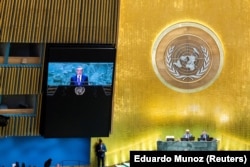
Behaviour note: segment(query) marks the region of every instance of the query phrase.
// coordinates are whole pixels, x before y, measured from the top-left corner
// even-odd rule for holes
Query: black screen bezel
[[[43,71],[42,98],[42,112],[40,124],[40,134],[47,138],[70,137],[108,137],[110,133],[111,129],[112,111],[113,91],[115,68],[116,53],[116,49],[114,45],[76,44],[46,44],[46,48]],[[102,96],[98,97],[90,97],[90,101],[92,101],[88,103],[93,103],[93,106],[88,104],[88,110],[93,110],[92,112],[87,111],[87,115],[81,115],[81,113],[74,111],[70,111],[67,113],[64,111],[56,111],[58,107],[52,106],[53,104],[47,95],[48,62],[82,62],[86,63],[91,62],[101,63],[108,62],[112,62],[114,65],[112,81],[111,88],[112,93],[109,99]],[[72,127],[64,127],[64,121],[70,124],[70,122],[75,125]],[[104,108],[105,111],[94,111],[96,110],[100,110],[102,107],[97,105],[105,105]],[[62,97],[61,99],[56,99],[56,104],[59,104],[59,100],[66,99]],[[64,108],[69,110],[71,103],[64,107]],[[60,130],[60,124],[65,130]],[[74,100],[76,100],[80,97],[73,97]],[[102,126],[98,126],[99,123]],[[97,98],[97,101],[94,100]],[[50,108],[48,104],[51,106]]]

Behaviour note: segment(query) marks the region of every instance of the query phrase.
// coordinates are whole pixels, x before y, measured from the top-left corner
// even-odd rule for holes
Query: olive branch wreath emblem
[[[173,64],[171,60],[172,60],[171,57],[174,50],[175,46],[173,46],[169,48],[167,52],[167,56],[165,58],[165,62],[168,69],[170,73],[174,76],[179,79],[186,80],[184,79],[190,78],[192,80],[197,79],[203,76],[208,69],[209,67],[210,61],[208,52],[206,48],[202,46],[201,47],[202,52],[204,56],[204,61],[203,66],[195,73],[197,74],[187,75],[182,75],[175,69]]]

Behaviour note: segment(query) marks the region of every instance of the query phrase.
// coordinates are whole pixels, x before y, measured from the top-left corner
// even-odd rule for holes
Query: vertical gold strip
[[[36,69],[38,69],[33,67],[31,71],[31,75],[32,77],[31,82],[32,84],[31,85],[30,94],[36,94],[35,90],[36,84],[35,86],[37,78],[36,75]]]
[[[109,16],[108,10],[108,6],[109,2],[106,0],[105,1],[105,3],[103,5],[103,13],[102,11],[103,15],[103,18],[102,16],[104,30],[103,34],[102,38],[103,36],[103,41],[107,40],[108,36],[107,33],[108,35],[109,28],[107,19]]]
[[[56,0],[52,1],[47,1],[49,9],[47,12],[47,18],[46,23],[47,21],[48,25],[46,28],[47,33],[46,34],[46,38],[47,38],[46,40],[51,42],[53,43],[52,39],[51,34],[53,31],[54,30],[50,27],[52,27],[51,25],[53,21],[51,18],[53,16],[50,16],[54,13],[52,12],[53,8],[53,2],[54,4]]]
[[[26,27],[25,22],[26,24],[26,11],[28,10],[27,1],[29,0],[24,0],[21,4],[21,8],[19,8],[20,13],[19,18],[20,16],[20,20],[18,20],[19,22],[19,26],[17,27],[18,31],[17,36],[18,37],[20,38],[16,39],[16,41],[24,41],[25,39],[25,35]],[[23,10],[20,9],[25,9]]]
[[[23,136],[27,136],[28,132],[27,134],[28,130],[28,118],[26,117],[24,117],[24,127]]]
[[[2,15],[3,9],[2,10],[3,7],[3,2],[0,0],[0,29],[2,29],[2,23],[3,13]]]
[[[29,1],[28,6],[29,6],[29,10],[28,11],[27,16],[29,16],[27,19],[26,24],[27,22],[26,26],[27,24],[26,33],[26,42],[29,41],[27,42],[31,42],[31,34],[32,30],[34,31],[33,27],[34,11],[34,6],[35,2],[33,1]],[[34,33],[36,33],[35,31]]]
[[[79,1],[80,10],[79,13],[80,13],[78,26],[79,27],[78,31],[79,33],[77,39],[78,37],[77,41],[81,43],[83,40],[81,39],[83,39],[85,34],[84,33],[84,27],[83,29],[84,25],[84,19],[83,19],[86,14],[85,15],[86,11],[84,7],[86,2],[85,0],[85,3],[81,1]]]
[[[91,42],[92,40],[95,44],[96,42],[96,29],[97,27],[96,22],[97,18],[96,15],[98,11],[97,12],[96,7],[97,1],[93,1],[92,9],[93,13],[92,11],[93,18],[91,22],[91,27],[93,27],[92,29],[92,33]]]
[[[62,38],[61,42],[65,42],[69,41],[69,31],[71,26],[70,23],[70,9],[71,3],[68,3],[68,1],[64,1],[63,6],[63,7],[66,12],[66,13],[62,15],[64,15],[63,26],[62,28],[64,29],[63,34],[62,34],[63,36],[63,40]]]
[[[30,135],[33,136],[34,134],[34,127],[35,117],[31,117],[31,123],[30,130],[31,128],[30,133]]]
[[[21,73],[21,69],[17,67],[16,68],[16,73],[15,84],[14,91],[15,93],[19,93],[20,87],[20,83]]]
[[[109,41],[109,37],[108,39],[109,35],[109,33],[111,26],[110,28],[109,24],[110,26],[109,21],[110,14],[109,3],[110,5],[109,0],[105,7],[105,13],[104,11],[105,15],[106,13],[105,24],[106,22],[105,27],[107,27],[106,34],[105,32],[105,37],[103,37]]]
[[[19,120],[17,116],[13,117],[15,118],[15,121],[13,125],[13,135],[16,136],[18,135],[19,128],[18,130],[19,124]]]
[[[12,118],[9,120],[8,127],[7,125],[4,129],[3,127],[3,131],[1,132],[3,132],[3,136],[10,136],[11,132],[11,128],[12,130],[11,126],[13,121]]]
[[[3,89],[3,94],[8,94],[8,90],[9,76],[9,67],[5,67],[5,81],[2,83],[4,84]]]
[[[3,79],[4,77],[3,76],[4,67],[2,68],[1,66],[0,68],[0,94],[2,94],[3,84]]]
[[[24,5],[26,1],[27,0],[23,0],[25,1],[21,3],[20,1],[18,2],[16,3],[18,3],[17,10],[16,23],[17,23],[15,27],[15,34],[13,38],[14,41],[21,41],[23,34],[21,29],[24,29],[22,28],[22,24],[24,16],[24,15],[21,9],[23,9]],[[15,56],[17,56],[16,54]]]
[[[58,37],[58,30],[57,32],[58,28],[58,20],[60,13],[58,11],[59,7],[61,4],[60,5],[60,0],[56,0],[54,5],[53,8],[52,13],[53,13],[52,17],[53,15],[53,26],[50,27],[51,28],[53,27],[53,42],[58,41],[57,39]]]
[[[30,92],[32,84],[33,79],[31,73],[32,68],[31,67],[27,67],[26,83],[25,85],[27,86],[24,88],[26,88],[25,93],[26,94],[30,94]]]
[[[30,67],[28,66],[27,65],[26,69],[24,83],[25,86],[23,87],[25,88],[23,93],[25,94],[29,94],[30,84],[31,79],[30,76]]]
[[[19,121],[18,129],[19,127],[18,132],[18,136],[22,136],[21,135],[23,132],[23,118],[24,117],[20,116],[18,117]]]
[[[37,93],[36,90],[37,76],[37,72],[36,74],[37,70],[37,67],[33,67],[32,70],[32,83],[31,87],[30,94],[36,94]]]
[[[114,37],[113,44],[117,44],[118,38],[118,25],[119,15],[120,11],[119,13],[120,9],[120,0],[116,1],[115,2],[115,6],[116,4],[115,10],[116,8],[115,13],[115,17],[114,15],[115,19],[115,22],[114,27],[115,25],[115,30],[113,31]]]
[[[16,67],[12,67],[12,74],[11,81],[12,83],[10,88],[11,94],[15,94],[14,88],[18,85],[15,84],[16,76]]]
[[[43,9],[41,5],[38,9],[38,7],[42,0],[40,1],[32,1],[31,10],[32,8],[31,13],[32,11],[32,17],[30,19],[30,30],[29,28],[30,38],[31,42],[35,42],[38,41],[40,34],[39,36],[39,32],[37,26],[39,18],[39,15],[42,13]]]
[[[38,93],[37,88],[38,77],[39,77],[37,72],[38,68],[36,67],[37,68],[33,68],[32,73],[33,78],[32,79],[33,86],[32,87],[31,94],[37,94]]]
[[[6,12],[3,12],[3,20],[4,18],[3,23],[3,31],[2,33],[3,41],[8,41],[7,39],[8,35],[7,35],[10,25],[11,21],[9,21],[13,19],[11,19],[12,17],[11,12],[10,1],[4,1],[6,4],[4,8],[6,9]],[[10,19],[7,19],[8,18]]]
[[[75,6],[76,0],[75,0],[71,3],[70,8],[69,16],[70,18],[70,23],[68,27],[69,27],[69,35],[68,42],[70,41],[74,41],[74,33],[75,35],[74,26],[74,21],[75,17],[74,17],[75,15],[74,14],[77,9],[76,7],[75,9]]]
[[[90,1],[88,0],[87,1],[86,0],[84,4],[83,2],[84,6],[84,10],[85,12],[82,18],[83,22],[83,26],[82,29],[83,27],[84,38],[82,38],[83,41],[81,42],[85,42],[88,43],[89,29],[90,28],[86,25],[89,25],[90,15],[90,11],[87,9],[89,9],[89,5]]]
[[[102,2],[101,5],[101,12],[100,21],[101,33],[100,35],[101,41],[105,43],[105,38],[107,29],[106,27],[106,23],[105,19],[107,14],[106,11],[107,6],[107,2],[106,0],[104,1],[100,1]]]
[[[48,0],[44,1],[47,3],[45,4],[46,12],[44,14],[44,15],[46,19],[43,19],[43,21],[46,26],[44,30],[45,30],[44,35],[43,41],[47,42],[49,42],[47,41],[52,42],[48,36],[48,32],[51,31],[49,25],[50,27],[50,21],[51,23],[50,17],[51,13],[50,11],[52,10],[51,6],[51,2],[54,2],[49,0]]]
[[[102,8],[101,4],[102,6],[102,1],[96,1],[98,2],[96,6],[97,6],[97,25],[98,23],[97,27],[99,27],[99,30],[95,29],[97,30],[96,33],[96,40],[99,42],[97,43],[101,43],[102,37],[101,39],[102,27],[101,25],[102,21],[101,23],[102,12]]]
[[[16,90],[17,94],[21,94],[22,84],[23,73],[24,69],[23,68],[19,68],[19,79],[18,83],[19,81],[19,86],[17,92]]]
[[[36,91],[37,89],[36,90],[38,77],[37,70],[39,68],[33,68],[32,71],[32,85],[31,94],[35,94],[39,93]]]
[[[82,32],[81,34],[82,27],[81,29],[82,25],[82,20],[81,20],[84,14],[83,12],[85,11],[81,8],[83,8],[82,3],[82,1],[80,0],[78,0],[78,6],[79,10],[78,8],[79,11],[76,13],[78,18],[77,17],[76,24],[77,32],[76,37],[76,41],[77,43],[80,42],[81,36]]]
[[[56,31],[56,25],[55,25],[58,14],[57,12],[56,16],[54,13],[57,6],[57,5],[61,5],[59,3],[60,0],[54,0],[54,3],[51,3],[52,7],[50,18],[50,21],[51,25],[49,26],[49,30],[50,29],[52,30],[50,34],[50,41],[55,42],[57,41],[55,40],[57,32]]]
[[[27,118],[28,117],[24,116],[23,127],[23,132],[22,136],[27,136]]]
[[[23,132],[23,118],[24,117],[20,116],[17,118],[19,119],[19,123],[18,128],[19,128],[18,132],[18,136],[22,136],[21,135]]]
[[[20,74],[19,83],[19,87],[18,94],[22,94],[23,85],[24,71],[25,68],[20,68]]]
[[[31,94],[32,93],[31,89],[32,91],[32,86],[34,81],[32,73],[33,69],[34,68],[30,67],[28,69],[28,74],[27,78],[28,84],[27,83],[28,86],[26,92],[27,94]]]
[[[19,122],[19,127],[18,125],[19,129],[18,132],[18,136],[21,136],[23,132],[23,118],[24,117],[20,116],[18,117],[20,121]]]
[[[9,130],[8,134],[11,136],[13,136],[15,133],[15,129],[16,117],[14,116],[15,117],[11,117],[9,125]]]
[[[71,26],[71,31],[70,35],[71,35],[70,41],[75,42],[76,42],[76,36],[78,33],[78,32],[75,25],[76,25],[76,19],[78,19],[77,15],[76,14],[78,11],[78,4],[77,6],[78,0],[75,0],[73,3],[72,7],[73,11],[72,9],[72,14],[71,19],[72,17]]]
[[[11,89],[13,85],[13,80],[11,79],[15,77],[13,73],[13,67],[9,67],[9,75],[8,73],[9,77],[8,88],[8,94],[12,94],[12,89]]]
[[[88,9],[90,12],[90,17],[89,28],[90,26],[89,31],[89,36],[88,41],[93,41],[94,27],[96,25],[93,25],[94,15],[94,7],[95,1],[90,1],[90,8]]]
[[[22,136],[26,136],[27,134],[27,116],[24,116],[23,119],[23,132]]]
[[[30,86],[29,70],[30,68],[27,66],[25,70],[24,86],[24,90],[23,94],[28,94],[28,90]]]
[[[27,130],[26,135],[26,136],[30,136],[30,131],[31,133],[30,129],[31,131],[31,118],[33,117],[28,117],[27,120],[27,127],[26,132]]]
[[[17,11],[16,6],[18,6],[14,3],[16,2],[10,1],[10,7],[9,5],[10,11],[10,18],[12,19],[9,19],[9,25],[7,30],[8,32],[7,41],[13,41],[13,40],[12,36],[16,34],[13,34],[16,32],[14,31],[16,16],[17,14],[16,9]],[[6,18],[8,18],[7,15]]]
[[[18,117],[14,117],[15,119],[14,123],[15,121],[13,128],[13,135],[17,136],[18,134],[19,128],[18,130],[19,125],[19,121]]]
[[[60,41],[61,42],[64,36],[63,33],[63,25],[62,27],[63,23],[64,18],[63,20],[64,15],[63,4],[66,2],[63,0],[61,1],[61,5],[58,6],[58,12],[60,16],[59,18],[58,16],[58,26],[59,24],[58,29],[58,41]]]
[[[58,21],[57,24],[58,22],[57,27],[58,31],[57,32],[57,41],[62,42],[64,37],[66,36],[63,34],[64,30],[63,32],[64,27],[63,22],[64,24],[64,20],[63,18],[65,14],[65,9],[63,8],[67,5],[64,4],[68,1],[62,0],[60,1],[60,5],[58,5],[57,10],[58,13],[57,18]]]
[[[11,80],[12,82],[10,90],[11,88],[11,94],[15,94],[15,90],[14,90],[17,85],[16,84],[15,85],[17,76],[16,71],[16,67],[12,67],[12,75]]]
[[[43,76],[41,72],[42,70],[39,66],[36,71],[37,71],[36,74],[36,84],[35,91],[36,93],[40,93],[42,88],[39,87],[39,83],[41,86],[42,84],[43,79],[41,79]]]
[[[23,77],[21,79],[22,86],[21,89],[21,94],[24,94],[25,92],[26,83],[25,85],[26,78],[27,66],[26,66],[21,69],[23,69],[22,73],[23,71]]]
[[[47,16],[47,9],[48,11],[47,4],[47,0],[42,0],[37,2],[38,6],[36,6],[36,10],[40,10],[42,12],[37,13],[36,11],[35,14],[36,17],[35,18],[36,21],[34,25],[36,30],[36,35],[34,37],[35,41],[39,42],[43,42],[46,41],[46,37],[44,36],[46,36],[47,23],[46,22],[47,18],[46,14]],[[43,38],[45,37],[45,39]]]
[[[11,16],[9,15],[8,14],[8,13],[10,9],[8,7],[8,1],[3,1],[2,7],[1,12],[2,10],[2,14],[1,16],[3,21],[2,22],[2,28],[1,26],[2,30],[2,35],[1,40],[3,41],[7,41],[5,40],[6,36],[5,33],[6,35],[6,31],[5,31],[7,28],[6,29],[8,20],[4,18],[6,18],[6,16]]]
[[[67,41],[68,37],[68,29],[69,23],[68,25],[69,15],[69,10],[68,5],[69,5],[67,2],[63,4],[64,12],[65,10],[64,16],[64,20],[62,26],[63,24],[64,30],[64,37],[62,41]]]
[[[49,34],[49,40],[53,42],[55,41],[54,38],[56,36],[56,32],[55,29],[56,31],[55,25],[56,17],[58,14],[59,13],[54,13],[55,11],[55,9],[58,4],[57,5],[58,1],[59,0],[52,0],[54,1],[50,1],[50,3],[51,7],[49,21],[50,23],[49,26],[50,24],[49,28],[48,26],[49,30],[51,30]]]
[[[1,94],[4,94],[5,87],[3,86],[5,86],[6,76],[6,68],[4,67],[0,68],[2,69],[1,72],[2,70],[1,81],[0,80],[1,84],[0,83],[1,87]]]

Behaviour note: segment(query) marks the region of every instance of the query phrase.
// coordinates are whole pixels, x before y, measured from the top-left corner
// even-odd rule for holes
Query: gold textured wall
[[[197,137],[203,129],[206,129],[210,135],[220,140],[219,145],[219,150],[250,150],[250,75],[250,1],[245,0],[155,0],[121,0],[120,7],[119,30],[117,53],[117,57],[112,132],[109,138],[103,138],[108,148],[107,157],[107,165],[109,165],[129,160],[129,150],[152,150],[156,149],[156,139],[164,139],[166,135],[173,135],[177,138],[182,136],[187,127]],[[213,84],[204,90],[194,93],[180,93],[170,89],[163,84],[158,78],[153,70],[151,54],[153,45],[157,37],[164,29],[173,24],[185,21],[190,21],[200,23],[214,31],[222,42],[224,53],[224,62],[221,74]],[[96,138],[91,139],[95,142]]]
[[[115,44],[117,39],[116,35],[117,33],[117,24],[118,0],[95,0],[97,1],[89,0],[0,0],[0,38],[1,42],[26,42],[49,43],[47,42],[56,43],[102,43]]]

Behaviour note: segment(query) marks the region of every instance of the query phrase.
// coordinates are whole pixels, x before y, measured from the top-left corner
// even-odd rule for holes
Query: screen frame
[[[42,112],[40,124],[40,134],[46,138],[55,137],[108,137],[111,132],[112,123],[113,107],[113,90],[115,78],[116,54],[116,50],[115,45],[108,44],[69,44],[47,43],[45,52],[46,50],[44,61],[43,77],[42,88]],[[97,62],[103,63],[107,62],[108,63],[113,63],[112,83],[110,86],[112,91],[111,98],[110,114],[108,119],[109,123],[108,131],[102,134],[92,133],[83,133],[78,135],[68,136],[67,135],[63,136],[56,136],[46,135],[46,104],[47,99],[48,75],[48,66],[49,62],[69,62],[92,63],[99,63]]]

